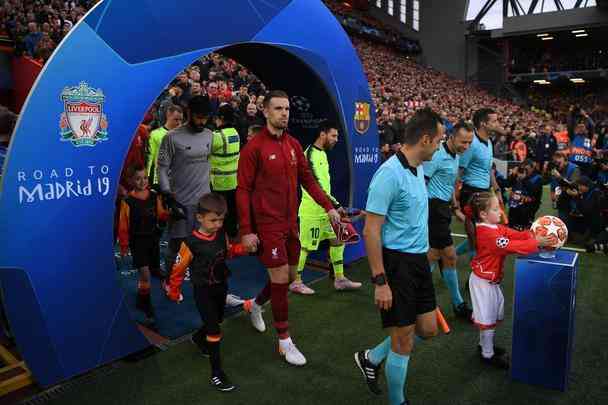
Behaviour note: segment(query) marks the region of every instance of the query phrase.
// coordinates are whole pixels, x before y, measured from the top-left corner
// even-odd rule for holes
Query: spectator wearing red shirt
[[[270,280],[255,299],[247,301],[246,309],[250,312],[253,325],[260,332],[265,331],[265,325],[261,315],[263,304],[271,299],[274,322],[279,338],[279,351],[289,364],[302,365],[306,364],[306,359],[293,343],[288,332],[288,305],[287,296],[289,283],[294,280],[299,259],[300,249],[297,218],[298,214],[298,181],[318,204],[325,208],[332,222],[340,222],[340,216],[318,184],[311,172],[299,142],[286,132],[289,118],[289,102],[288,95],[281,91],[272,91],[264,101],[264,114],[268,123],[257,136],[251,140],[241,152],[238,169],[237,204],[243,245],[251,250],[259,245],[259,254],[260,260],[268,270]]]

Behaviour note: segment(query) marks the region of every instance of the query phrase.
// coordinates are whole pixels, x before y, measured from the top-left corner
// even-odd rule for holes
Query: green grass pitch
[[[189,341],[136,363],[125,364],[114,373],[72,389],[49,402],[56,405],[137,404],[145,405],[168,404],[269,404],[308,405],[319,404],[346,405],[387,403],[387,396],[376,397],[369,393],[353,360],[353,352],[376,345],[383,337],[379,317],[373,303],[373,289],[369,282],[369,269],[365,259],[348,268],[347,275],[365,284],[360,292],[335,293],[328,279],[314,284],[317,294],[310,297],[290,296],[290,329],[295,342],[307,357],[309,364],[300,368],[287,365],[278,355],[275,334],[271,327],[264,334],[254,331],[245,315],[240,314],[224,322],[223,356],[224,368],[238,386],[238,391],[225,394],[215,392],[208,384],[210,371],[207,359],[202,357]],[[608,292],[608,258],[602,254],[583,254],[580,259],[578,278],[574,349],[569,390],[563,393],[509,381],[508,372],[482,367],[477,354],[478,331],[471,325],[455,319],[451,309],[449,295],[438,272],[433,273],[438,300],[452,329],[451,335],[441,335],[416,347],[410,362],[407,383],[407,395],[413,404],[468,404],[531,404],[580,405],[603,404],[608,401]],[[497,330],[496,343],[510,349],[513,298],[513,257],[506,263],[506,275],[503,285],[506,300],[505,321]],[[467,261],[460,260],[459,273],[462,288],[468,274]],[[267,306],[265,314],[266,325],[271,326],[271,312]],[[455,223],[454,232],[462,233],[462,227]],[[550,209],[544,207],[542,212],[551,213]]]

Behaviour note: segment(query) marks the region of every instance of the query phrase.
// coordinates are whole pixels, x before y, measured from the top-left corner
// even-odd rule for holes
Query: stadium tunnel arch
[[[195,59],[212,52],[221,52],[251,69],[265,83],[311,101],[309,109],[300,121],[291,121],[294,134],[301,134],[304,146],[315,135],[314,117],[335,119],[342,127],[343,141],[333,155],[335,194],[342,201],[358,208],[365,204],[367,186],[376,168],[378,142],[373,105],[362,66],[346,34],[323,3],[306,0],[249,0],[249,5],[233,11],[225,1],[213,1],[213,7],[202,8],[197,0],[183,1],[179,9],[159,0],[104,1],[98,3],[64,40],[42,72],[28,98],[12,138],[0,189],[0,212],[12,213],[0,223],[0,281],[5,307],[19,350],[40,385],[48,386],[143,349],[149,345],[129,314],[125,294],[116,280],[111,223],[120,172],[135,130],[149,105],[176,74]],[[62,119],[78,121],[83,118],[91,119],[93,131],[87,138]],[[205,36],[187,35],[183,42],[164,36],[163,32],[179,32],[204,30]],[[346,261],[363,256],[362,244],[349,248]],[[155,29],[161,15],[166,24],[162,33]],[[144,29],[132,30],[132,21],[138,21]],[[225,18],[233,20],[226,31]],[[81,106],[73,111],[68,104]]]

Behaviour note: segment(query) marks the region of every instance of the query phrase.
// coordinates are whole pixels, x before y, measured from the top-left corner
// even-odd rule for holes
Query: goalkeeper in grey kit
[[[188,106],[190,118],[187,124],[170,131],[163,139],[159,151],[157,164],[160,189],[171,213],[168,226],[169,238],[168,253],[166,259],[167,278],[169,278],[177,254],[181,244],[192,232],[195,226],[195,218],[197,203],[203,195],[210,192],[210,171],[209,158],[213,133],[205,127],[211,114],[211,110],[208,97],[204,96],[195,96],[190,99]]]

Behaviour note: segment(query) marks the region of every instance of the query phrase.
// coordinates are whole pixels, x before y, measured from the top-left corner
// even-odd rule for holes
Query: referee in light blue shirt
[[[471,146],[460,158],[459,165],[462,171],[461,173],[462,187],[459,201],[462,208],[467,205],[473,193],[479,192],[490,191],[491,187],[495,192],[499,189],[494,175],[492,171],[493,155],[493,146],[490,138],[491,132],[503,132],[498,123],[498,114],[492,109],[486,107],[475,112],[473,116],[473,123],[475,127],[475,135]],[[500,192],[496,195],[500,200]]]
[[[472,312],[461,296],[456,268],[457,257],[452,238],[450,225],[452,217],[451,202],[456,206],[454,193],[459,167],[459,155],[466,152],[472,143],[474,129],[472,124],[461,120],[455,125],[452,133],[434,154],[432,160],[423,164],[425,175],[427,181],[429,200],[429,220],[428,224],[430,248],[428,254],[428,259],[430,263],[438,261],[441,269],[441,275],[449,290],[452,300],[454,312],[459,317],[469,320]]]
[[[375,348],[355,353],[355,360],[362,373],[371,392],[381,394],[377,381],[379,366],[385,360],[385,368],[390,404],[408,404],[404,393],[408,362],[413,345],[415,332],[423,339],[437,334],[435,293],[427,259],[428,245],[428,199],[422,162],[430,160],[437,149],[445,131],[440,116],[428,108],[416,112],[407,125],[401,149],[378,169],[370,184],[366,210],[367,214],[364,233],[365,244],[372,273],[372,281],[375,285],[375,302],[380,310],[382,323],[389,336]]]
[[[503,130],[499,127],[497,114],[492,108],[483,108],[473,113],[473,123],[475,127],[475,132],[473,141],[470,147],[460,158],[459,164],[461,171],[462,187],[460,191],[459,203],[455,208],[462,211],[468,203],[474,193],[494,190],[498,199],[502,204],[502,197],[492,169],[493,159],[493,146],[490,137],[492,132],[502,133]],[[462,242],[455,250],[460,254],[464,254],[467,250],[474,251],[470,248],[471,243]],[[464,224],[469,229],[472,225],[471,221],[467,219]]]

